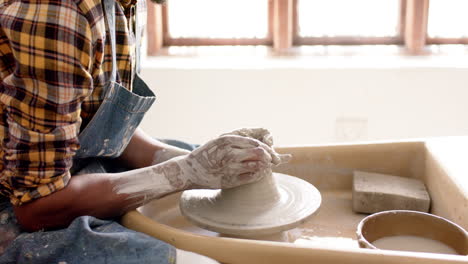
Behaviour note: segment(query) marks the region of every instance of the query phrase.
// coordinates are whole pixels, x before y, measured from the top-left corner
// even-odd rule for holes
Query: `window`
[[[369,0],[329,0],[325,1],[321,0],[298,0],[297,7],[297,30],[295,43],[300,45],[315,44],[401,44],[400,18],[401,8],[399,0],[387,0],[383,1]]]
[[[238,0],[234,1],[228,0],[169,0],[167,9],[168,36],[172,39],[194,38],[203,39],[265,39],[269,36],[268,27],[268,0],[255,1],[249,0]]]
[[[427,44],[468,44],[468,16],[463,15],[468,8],[468,1],[464,0],[235,0],[168,0],[164,6],[149,3],[148,9],[148,54],[154,55],[164,46],[225,45],[262,45],[271,46],[278,52],[287,51],[294,46],[313,45],[395,45],[405,46],[409,54],[424,54]]]
[[[148,53],[154,55],[161,46],[181,46],[204,45],[271,45],[272,41],[270,13],[271,11],[271,0],[238,0],[234,1],[226,0],[169,0],[164,6],[149,4],[148,9],[148,30],[149,34]]]
[[[428,24],[427,34],[428,36],[427,42],[430,44],[468,44],[468,16],[465,14],[468,9],[468,1],[464,0],[431,0],[429,5]]]

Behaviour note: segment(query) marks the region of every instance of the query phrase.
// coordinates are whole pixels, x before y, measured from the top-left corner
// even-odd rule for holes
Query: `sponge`
[[[383,174],[358,171],[354,171],[353,180],[353,190],[352,195],[353,211],[363,213],[374,213],[389,210],[412,210],[424,212],[428,212],[430,205],[430,197],[423,182],[416,179]]]

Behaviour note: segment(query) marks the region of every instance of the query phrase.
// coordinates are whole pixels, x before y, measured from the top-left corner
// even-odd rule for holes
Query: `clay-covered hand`
[[[267,145],[255,139],[234,135],[226,135],[212,140],[193,151],[189,155],[175,159],[181,170],[185,183],[188,188],[230,188],[259,180],[262,175],[257,173],[262,170],[271,167],[272,158],[271,153],[275,152]]]
[[[268,130],[264,128],[240,128],[227,133],[222,134],[221,136],[228,135],[236,135],[240,136],[253,138],[258,140],[266,144],[271,147],[272,145],[273,147],[273,138]]]
[[[114,191],[119,194],[127,194],[129,198],[136,198],[135,206],[143,204],[149,201],[177,191],[198,188],[216,189],[221,188],[231,188],[260,180],[275,165],[289,161],[290,155],[281,155],[277,153],[268,145],[254,138],[236,135],[225,135],[210,141],[188,154],[176,153],[182,155],[171,158],[155,165],[138,169],[117,173],[114,178]]]
[[[186,155],[190,153],[190,151],[173,146],[165,144],[162,144],[163,148],[160,149],[154,153],[153,158],[152,165],[160,164],[161,163],[171,159],[175,157]]]
[[[280,154],[276,153],[272,147],[273,145],[273,138],[268,130],[264,128],[240,128],[224,134],[221,136],[230,135],[236,135],[256,139],[270,147],[268,150],[272,158],[272,165],[278,165],[284,163],[286,163],[290,161],[292,157],[290,154]]]

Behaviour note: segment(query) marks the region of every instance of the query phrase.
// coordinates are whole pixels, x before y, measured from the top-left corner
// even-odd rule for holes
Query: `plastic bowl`
[[[376,213],[368,216],[359,223],[357,230],[357,236],[359,244],[361,248],[377,249],[381,249],[372,244],[379,239],[384,238],[398,236],[414,236],[438,241],[448,246],[454,250],[460,255],[468,255],[468,233],[460,226],[444,218],[434,215],[415,211],[401,210],[392,210]]]

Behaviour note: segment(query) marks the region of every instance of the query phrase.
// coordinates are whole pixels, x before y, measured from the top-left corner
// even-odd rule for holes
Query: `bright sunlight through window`
[[[299,33],[299,37],[326,37],[349,36],[374,37],[389,37],[398,35],[398,30],[400,7],[400,0],[302,0],[298,0],[298,11]]]
[[[238,0],[234,1],[230,0],[170,0],[168,3],[168,15],[169,33],[172,38],[265,38],[268,33],[268,0]]]
[[[468,1],[464,0],[430,0],[429,4],[428,29],[428,36],[432,38],[459,38],[468,36],[468,17],[466,13],[468,9]]]

